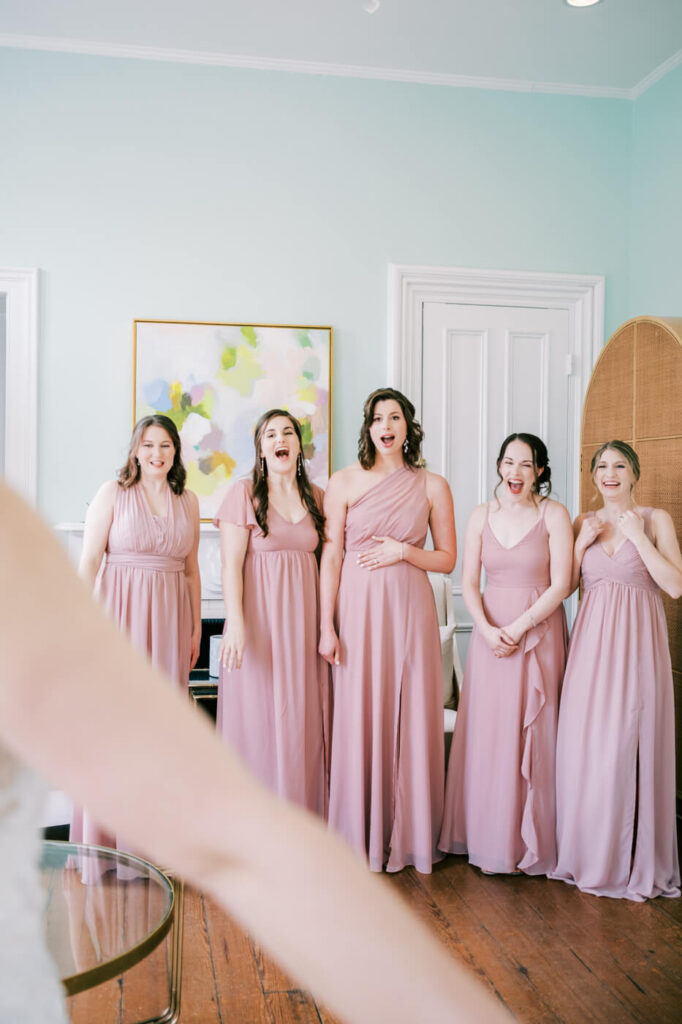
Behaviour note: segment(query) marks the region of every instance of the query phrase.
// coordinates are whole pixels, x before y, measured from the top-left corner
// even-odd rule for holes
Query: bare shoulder
[[[652,532],[655,539],[662,537],[676,536],[676,531],[674,522],[670,514],[665,509],[655,508],[651,508],[648,516]]]
[[[571,523],[569,514],[565,506],[561,503],[549,498],[544,501],[545,509],[545,519],[548,527],[557,526],[557,527],[568,526],[570,529]]]
[[[96,493],[90,505],[91,508],[96,507],[102,511],[113,507],[115,500],[121,486],[116,479],[111,479],[102,484]]]
[[[361,486],[362,477],[366,472],[359,463],[354,463],[332,474],[325,492],[325,497],[328,499],[338,500],[349,495]]]
[[[470,514],[467,524],[467,532],[475,534],[480,534],[486,522],[488,511],[488,503],[486,502],[475,507]]]
[[[188,503],[193,514],[199,515],[199,501],[197,495],[192,491],[186,488],[183,493],[187,495]]]
[[[438,499],[442,499],[446,497],[451,497],[451,491],[447,480],[441,475],[435,473],[428,470],[424,470],[426,477],[426,487],[427,493],[432,501]]]

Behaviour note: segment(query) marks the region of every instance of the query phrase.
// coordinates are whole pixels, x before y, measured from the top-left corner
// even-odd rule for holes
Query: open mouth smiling
[[[523,481],[513,478],[508,480],[508,485],[511,492],[516,495],[520,494],[523,488]]]
[[[280,460],[286,459],[289,455],[289,448],[286,446],[278,446],[275,450],[275,457]]]

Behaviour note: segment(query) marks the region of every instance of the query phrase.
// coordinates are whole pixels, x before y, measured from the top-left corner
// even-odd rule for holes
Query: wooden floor
[[[427,877],[409,869],[381,880],[406,900],[458,960],[465,962],[517,1017],[528,1024],[586,1024],[679,1023],[682,1019],[682,900],[657,899],[643,904],[586,896],[568,885],[537,878],[482,875],[462,858],[450,857]],[[306,993],[296,988],[263,951],[205,896],[188,889],[185,902],[185,943],[181,1024],[334,1024],[334,1019]],[[68,1000],[74,1024],[132,1024],[156,1014],[164,1005],[165,954],[162,949],[122,978]]]

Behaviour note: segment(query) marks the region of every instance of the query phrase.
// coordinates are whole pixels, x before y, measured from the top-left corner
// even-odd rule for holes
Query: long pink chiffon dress
[[[295,525],[284,519],[270,503],[268,511],[268,533],[265,537],[254,513],[251,481],[239,480],[230,488],[213,522],[218,526],[222,520],[249,529],[249,539],[243,567],[243,610],[246,638],[242,667],[229,672],[221,665],[220,671],[217,722],[219,731],[261,781],[278,795],[326,818],[327,813],[330,700],[329,665],[318,655],[319,627],[319,577],[316,553],[320,540],[309,512]],[[322,506],[322,490],[314,487],[317,503]]]
[[[362,856],[367,856],[371,870],[397,871],[410,864],[426,874],[441,857],[436,847],[442,816],[444,771],[444,739],[440,639],[433,592],[425,572],[403,561],[372,572],[357,565],[357,555],[375,544],[371,536],[387,536],[422,548],[426,541],[430,509],[426,493],[426,471],[402,468],[376,484],[346,510],[345,551],[336,606],[336,625],[341,648],[340,665],[333,667],[334,715],[330,785],[330,826],[342,835]]]
[[[572,634],[560,710],[557,752],[557,804],[558,862],[554,876],[593,894],[641,901],[660,895],[673,897],[681,895],[676,833],[674,714],[673,682],[665,616],[660,593],[634,545],[626,539],[610,558],[598,539],[586,550],[582,564],[583,595]],[[650,509],[643,514],[647,535],[651,536]]]
[[[520,870],[528,874],[545,874],[554,868],[556,861],[555,822],[555,756],[559,693],[566,659],[567,631],[564,609],[560,607],[522,637],[518,651],[498,660],[475,626],[472,634],[448,767],[443,828],[439,845],[444,852],[467,854],[471,864],[492,872],[509,873]],[[487,517],[482,533],[481,558],[487,576],[482,605],[489,623],[505,627],[531,606],[550,584],[550,554],[544,502],[537,523],[513,546],[506,548],[496,539]]]
[[[152,663],[183,687],[188,684],[191,661],[192,615],[187,581],[184,572],[186,558],[192,550],[194,535],[191,501],[188,492],[176,496],[169,486],[165,516],[157,516],[152,513],[140,483],[127,488],[118,486],[103,568],[98,577],[96,593],[105,608],[138,649],[147,653]],[[127,843],[101,831],[86,811],[75,808],[70,831],[70,841],[92,843],[129,850]]]

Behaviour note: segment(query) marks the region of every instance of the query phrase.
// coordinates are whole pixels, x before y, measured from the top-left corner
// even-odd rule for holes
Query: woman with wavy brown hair
[[[284,409],[270,409],[260,417],[255,429],[255,460],[251,479],[237,480],[226,496],[213,522],[220,528],[223,590],[226,619],[221,655],[217,722],[219,731],[261,780],[278,795],[324,816],[327,809],[327,772],[329,741],[329,673],[316,648],[319,617],[319,587],[317,554],[324,537],[323,492],[309,481],[305,467],[301,427],[296,418]]]
[[[446,479],[423,469],[421,454],[422,431],[411,402],[392,387],[374,391],[366,400],[356,463],[333,475],[326,494],[327,537],[321,561],[321,653],[333,666],[334,694],[334,723],[330,780],[330,824],[369,860],[370,869],[396,871],[410,864],[426,874],[440,857],[436,848],[442,818],[444,762],[441,653],[436,608],[426,571],[449,573],[455,565],[456,545],[452,497]],[[423,549],[430,530],[434,550]]]
[[[174,422],[167,416],[156,414],[139,419],[132,433],[127,460],[115,479],[107,482],[98,491],[87,512],[79,573],[133,644],[148,655],[152,663],[172,677],[180,686],[187,687],[190,669],[197,659],[201,636],[201,602],[198,560],[199,512],[197,497],[185,488],[185,471],[181,456],[181,442]],[[86,812],[76,811],[71,826],[71,840],[113,846],[116,840],[100,831]]]

